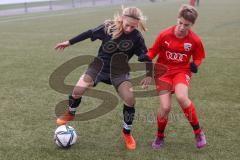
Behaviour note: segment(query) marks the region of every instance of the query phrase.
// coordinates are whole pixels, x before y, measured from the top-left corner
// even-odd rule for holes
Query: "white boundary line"
[[[62,13],[60,14],[48,15],[34,16],[30,17],[16,18],[12,18],[1,20],[0,19],[0,23],[4,23],[11,22],[19,21],[32,20],[43,18],[48,17],[53,17],[67,15],[71,15],[76,14],[78,13],[70,13],[66,14]]]
[[[1,20],[1,17],[0,19],[0,23],[14,22],[18,21],[33,20],[44,18],[61,16],[65,16],[66,14],[66,16],[71,15],[79,14],[82,12],[80,11],[81,12],[65,13],[56,13],[44,15],[35,16],[21,17],[23,18],[19,17],[12,17],[6,18]],[[85,11],[83,12],[85,13],[96,12],[96,10],[87,10]]]

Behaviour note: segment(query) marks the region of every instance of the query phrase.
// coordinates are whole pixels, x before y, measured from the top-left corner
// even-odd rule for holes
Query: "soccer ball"
[[[74,144],[75,144],[77,139],[77,135],[75,129],[73,127],[66,125],[62,125],[60,126],[55,130],[54,139],[55,142],[58,147],[63,148],[69,148]]]

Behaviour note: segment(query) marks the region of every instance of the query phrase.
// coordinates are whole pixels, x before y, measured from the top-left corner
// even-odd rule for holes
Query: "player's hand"
[[[59,43],[53,48],[56,50],[63,51],[66,47],[70,46],[70,42],[69,41],[65,41],[60,43]]]
[[[190,65],[190,69],[192,73],[197,73],[198,72],[198,68],[196,64],[193,62],[191,62]]]
[[[148,87],[152,80],[152,77],[148,76],[144,78],[140,83],[140,86],[141,84],[143,89],[148,89]]]
[[[151,62],[151,60],[148,55],[144,54],[142,56],[141,54],[138,58],[138,61],[141,62]]]

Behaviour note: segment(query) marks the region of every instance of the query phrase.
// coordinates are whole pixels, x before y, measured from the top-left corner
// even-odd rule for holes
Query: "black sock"
[[[130,134],[132,125],[134,119],[135,109],[134,107],[130,107],[124,104],[123,113],[124,118],[123,116],[124,121],[123,124],[124,122],[123,127],[123,132],[126,134]]]
[[[81,97],[77,99],[73,98],[73,97],[71,94],[69,97],[69,106],[68,110],[69,108],[69,113],[73,115],[75,115],[76,109],[79,105],[81,102],[82,97]]]

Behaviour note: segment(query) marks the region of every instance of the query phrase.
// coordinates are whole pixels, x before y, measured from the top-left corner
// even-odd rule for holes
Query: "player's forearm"
[[[147,76],[152,77],[153,75],[153,64],[150,60],[150,62],[146,62],[146,77],[149,77]]]
[[[138,61],[143,62],[145,62],[146,66],[146,76],[151,76],[152,78],[153,70],[153,66],[152,61],[147,54],[142,54],[138,57]]]
[[[149,48],[147,55],[152,61],[156,56],[158,52],[157,51],[155,48]]]
[[[160,33],[158,36],[151,47],[149,48],[147,54],[150,59],[153,60],[160,51],[161,46],[161,42],[162,36]]]
[[[148,57],[152,60],[154,59],[159,52],[160,50],[159,42],[160,43],[159,41],[161,40],[156,40],[151,48],[150,47],[147,53]]]
[[[69,43],[72,45],[79,42],[89,38],[92,36],[92,32],[93,31],[89,30],[85,32],[84,32],[73,38],[69,40]]]

